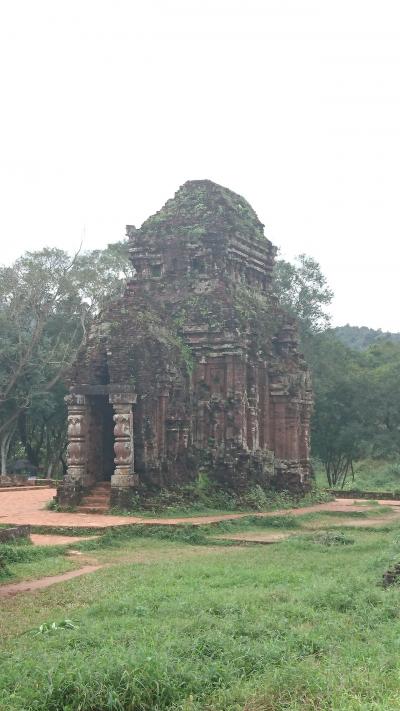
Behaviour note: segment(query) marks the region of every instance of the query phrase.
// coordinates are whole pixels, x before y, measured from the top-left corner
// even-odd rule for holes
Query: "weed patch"
[[[319,531],[310,536],[303,537],[303,541],[322,546],[328,547],[335,546],[343,546],[350,545],[354,544],[354,538],[351,538],[341,531],[331,530],[330,532],[329,530],[325,531]]]

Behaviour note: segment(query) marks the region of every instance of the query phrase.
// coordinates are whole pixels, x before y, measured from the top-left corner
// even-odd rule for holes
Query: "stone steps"
[[[78,513],[93,514],[105,514],[109,512],[109,505],[102,506],[91,506],[81,505],[76,508],[76,512]]]
[[[110,497],[108,496],[88,496],[83,499],[85,505],[95,505],[99,504],[101,505],[105,505],[109,503]]]
[[[110,505],[111,483],[109,482],[98,482],[93,488],[83,499],[81,504],[77,508],[77,512],[82,513],[108,513]]]

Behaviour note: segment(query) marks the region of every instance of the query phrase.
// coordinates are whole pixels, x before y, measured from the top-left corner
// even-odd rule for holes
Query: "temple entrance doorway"
[[[93,395],[88,397],[89,414],[88,423],[88,473],[91,481],[94,483],[98,481],[110,481],[115,468],[114,459],[114,434],[113,407],[109,402],[108,395]]]

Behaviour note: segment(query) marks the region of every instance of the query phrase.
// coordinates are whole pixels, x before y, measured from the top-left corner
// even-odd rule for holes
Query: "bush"
[[[260,485],[256,485],[250,489],[244,497],[244,499],[249,507],[255,510],[261,511],[268,506],[269,501],[267,493],[264,491]]]
[[[325,546],[334,546],[349,545],[354,543],[354,539],[348,537],[343,533],[339,531],[322,531],[315,534],[311,539],[313,543]]]
[[[17,545],[13,544],[0,544],[0,565],[6,566],[7,563],[14,563],[31,562],[38,559],[50,557],[56,555],[65,554],[65,546],[33,546],[29,544],[21,544]]]

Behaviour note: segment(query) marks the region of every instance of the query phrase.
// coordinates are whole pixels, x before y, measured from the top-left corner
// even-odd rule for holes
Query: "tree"
[[[353,462],[362,453],[362,409],[360,399],[362,375],[356,356],[330,333],[325,332],[314,337],[313,342],[312,365],[314,392],[314,411],[312,421],[312,453],[320,459],[324,466],[329,486],[333,487],[344,486],[348,473],[353,471]]]
[[[11,435],[15,430],[19,417],[31,407],[41,397],[47,396],[57,384],[85,338],[85,326],[88,310],[82,303],[73,278],[74,260],[60,249],[45,249],[35,253],[27,253],[15,262],[13,266],[0,268],[0,326],[2,337],[0,348],[0,436],[2,447],[2,459],[3,473]]]
[[[379,341],[362,353],[362,362],[366,374],[363,394],[363,405],[365,413],[366,437],[368,444],[368,454],[373,457],[392,456],[400,453],[400,345],[394,342]]]
[[[64,445],[61,432],[65,422],[65,416],[59,417],[63,407],[62,379],[85,340],[91,321],[109,299],[119,296],[131,271],[128,262],[127,241],[93,252],[71,257],[63,250],[47,248],[37,252],[27,252],[10,267],[0,267],[0,329],[2,336],[0,347],[0,437],[2,473],[5,471],[7,456],[13,438],[18,436],[29,459],[35,464],[44,456],[45,448],[50,449],[49,442],[56,443],[61,457]],[[45,466],[52,468],[48,460]]]
[[[330,486],[344,486],[348,473],[353,471],[353,461],[367,456],[376,457],[400,455],[400,393],[398,385],[400,381],[400,345],[392,342],[381,341],[363,351],[350,349],[337,339],[331,330],[313,337],[312,365],[315,405],[312,422],[312,451],[323,463]]]
[[[66,391],[64,385],[60,380],[50,392],[33,400],[29,408],[19,414],[16,435],[25,453],[26,458],[33,464],[41,469],[44,475],[51,478],[56,470],[65,472],[65,457],[67,442],[66,409],[64,398]]]
[[[328,327],[330,318],[325,309],[332,301],[333,293],[329,287],[318,263],[311,257],[301,254],[296,259],[294,265],[284,260],[277,260],[274,272],[274,292],[285,308],[298,319],[301,334],[303,338],[311,334],[319,333]]]
[[[74,274],[82,301],[90,304],[93,313],[99,312],[110,300],[122,296],[127,280],[133,276],[134,271],[129,258],[128,241],[124,240],[109,245],[103,250],[95,250],[79,254],[76,259]]]

